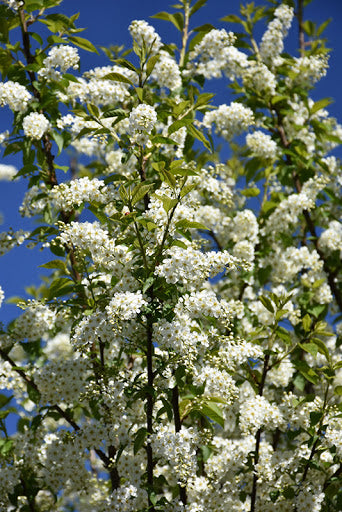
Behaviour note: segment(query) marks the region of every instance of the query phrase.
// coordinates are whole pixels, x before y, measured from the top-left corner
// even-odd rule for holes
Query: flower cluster
[[[162,45],[160,37],[155,31],[155,29],[144,20],[135,20],[131,22],[129,27],[129,31],[132,37],[137,43],[141,47],[145,46],[146,50],[152,54],[156,54],[159,50]]]
[[[283,51],[284,46],[283,44],[283,40],[286,35],[288,30],[291,26],[294,13],[292,8],[285,4],[281,4],[274,12],[274,19],[270,23],[267,30],[263,35],[260,47],[260,53],[263,59],[266,63],[270,63],[276,65],[283,63],[279,56]]]
[[[255,131],[255,132],[246,136],[246,143],[252,154],[254,156],[271,160],[275,159],[278,153],[277,146],[276,142],[272,140],[271,136],[260,131]]]
[[[4,83],[0,83],[0,106],[8,105],[13,111],[18,112],[25,112],[32,97],[25,87],[18,83],[13,81],[9,81]]]
[[[152,106],[145,104],[141,104],[136,107],[132,109],[129,118],[129,131],[133,138],[137,143],[141,145],[146,144],[149,138],[148,136],[152,131],[157,121],[157,114],[155,110]]]
[[[234,102],[229,105],[224,104],[219,106],[218,109],[211,112],[206,113],[203,119],[203,124],[206,128],[211,129],[213,123],[216,125],[216,131],[224,138],[229,140],[235,136],[240,134],[254,124],[254,115],[251,109],[241,104],[241,103]]]
[[[50,49],[48,56],[43,62],[43,67],[39,70],[38,74],[40,77],[52,80],[57,80],[60,78],[61,74],[66,72],[70,68],[76,69],[79,64],[79,57],[77,49],[73,47],[66,45],[62,45],[60,46],[56,46]],[[56,69],[56,68],[60,68],[60,71]]]
[[[46,117],[42,114],[35,112],[31,112],[28,116],[24,117],[23,124],[23,131],[26,136],[36,140],[40,140],[43,136],[50,128],[50,123]]]

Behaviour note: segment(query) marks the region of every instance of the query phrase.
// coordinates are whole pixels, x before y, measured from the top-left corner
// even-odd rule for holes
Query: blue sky
[[[149,20],[150,16],[162,10],[172,11],[167,0],[130,0],[126,1],[110,0],[101,0],[96,3],[92,0],[75,1],[65,0],[57,11],[70,15],[80,11],[80,15],[77,25],[88,28],[80,35],[89,39],[97,46],[107,46],[111,44],[130,46],[131,40],[127,29],[132,19],[144,19]],[[342,50],[341,38],[342,0],[315,0],[306,8],[305,17],[319,24],[329,17],[333,19],[326,32],[329,47],[334,49],[330,59],[330,68],[327,75],[318,85],[312,95],[315,100],[325,97],[332,97],[336,101],[329,107],[330,113],[342,121],[342,99],[341,90],[342,74],[341,70]],[[39,283],[39,275],[44,274],[37,266],[47,261],[51,254],[47,251],[29,250],[21,246],[0,259],[0,284],[5,291],[6,299],[14,295],[25,297],[24,287]],[[32,221],[20,219],[18,208],[27,187],[27,182],[22,180],[14,183],[0,182],[0,210],[5,218],[0,230],[13,229],[31,229],[35,227]],[[207,4],[193,18],[194,26],[210,23],[218,28],[236,30],[236,25],[224,23],[219,21],[225,15],[239,12],[240,0],[208,0]],[[151,22],[166,43],[179,42],[179,34],[168,22],[150,18]],[[102,52],[98,55],[81,52],[81,72],[96,66],[106,65],[108,61]],[[211,81],[212,92],[217,92],[216,103],[229,103],[231,99],[225,83]],[[0,320],[6,323],[16,315],[16,306],[3,304],[0,313]],[[6,107],[0,110],[0,133],[10,127],[11,115]],[[286,50],[292,54],[297,46],[297,29],[291,31],[286,41]],[[0,162],[20,167],[20,159],[14,156],[3,158],[1,154]],[[263,4],[259,0],[254,3]]]

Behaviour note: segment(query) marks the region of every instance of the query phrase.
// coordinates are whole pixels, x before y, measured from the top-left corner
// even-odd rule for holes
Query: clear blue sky
[[[131,42],[127,29],[132,19],[147,19],[160,10],[169,10],[170,3],[166,0],[101,0],[97,2],[86,0],[76,2],[65,0],[57,11],[70,15],[80,10],[80,16],[77,25],[88,29],[80,35],[89,39],[96,45],[124,44],[127,48]],[[333,97],[335,102],[328,110],[342,122],[342,97],[341,93],[342,73],[341,69],[342,51],[341,37],[342,15],[342,0],[315,0],[306,8],[305,17],[319,23],[328,18],[333,18],[325,34],[329,42],[328,46],[333,49],[328,74],[318,85],[313,95],[316,100],[323,97]],[[31,250],[21,247],[0,258],[0,284],[4,290],[7,299],[13,295],[25,296],[24,287],[39,283],[39,275],[43,273],[36,266],[48,260],[50,255],[48,251]],[[4,216],[4,222],[0,227],[1,231],[12,227],[16,229],[34,229],[32,221],[21,219],[17,211],[27,187],[27,182],[22,180],[14,183],[0,182],[0,210]],[[240,0],[208,0],[207,5],[200,10],[193,19],[195,26],[210,23],[219,28],[236,29],[236,25],[223,23],[219,21],[223,16],[233,13],[237,14],[239,10]],[[152,19],[150,20],[165,42],[175,42],[178,34],[168,22]],[[106,65],[108,62],[104,54],[98,55],[82,52],[81,71],[97,66]],[[229,92],[224,85],[212,80],[213,91],[217,93],[217,102],[226,104],[230,102]],[[16,315],[16,307],[4,304],[0,310],[0,320],[6,323]],[[11,117],[6,107],[5,108],[0,110],[0,133],[8,128]],[[293,52],[297,45],[297,30],[292,30],[286,41],[287,51]],[[20,159],[12,156],[3,159],[1,154],[0,162],[20,166]],[[264,2],[256,0],[257,5]]]

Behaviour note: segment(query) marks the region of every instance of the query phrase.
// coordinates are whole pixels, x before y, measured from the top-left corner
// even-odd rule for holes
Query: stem
[[[303,26],[303,0],[298,0],[297,13],[298,24],[299,34],[299,47],[301,55],[304,55],[305,49],[304,29]]]
[[[150,389],[147,397],[146,410],[147,440],[146,450],[147,454],[147,474],[149,510],[152,512],[156,511],[151,501],[150,495],[153,489],[153,485],[154,481],[153,476],[153,453],[152,446],[149,439],[153,432],[153,414],[154,398],[152,393],[154,381],[153,366],[153,347],[152,334],[153,334],[151,317],[148,319],[147,336],[147,367],[148,385]]]
[[[323,269],[327,276],[328,283],[332,293],[341,312],[342,312],[342,294],[335,281],[335,273],[330,268],[321,249],[318,244],[318,237],[315,225],[308,210],[303,210],[303,215],[308,229],[311,235],[313,244],[323,264]],[[277,130],[284,148],[286,149],[290,148],[291,144],[288,140],[283,126],[281,114],[275,109],[277,116]],[[298,175],[295,171],[292,176],[295,188],[298,194],[301,192],[302,186]],[[293,164],[291,156],[287,154],[286,157],[286,162],[290,167]]]
[[[262,396],[263,394],[264,387],[267,373],[269,369],[268,365],[270,357],[267,353],[265,356],[263,370],[258,392],[259,396]],[[255,512],[256,499],[257,495],[257,485],[258,475],[256,469],[254,469],[252,490],[251,497],[251,505],[250,512]],[[254,459],[254,468],[258,465],[259,460],[259,456],[260,444],[262,430],[263,429],[259,428],[256,435],[256,441]]]
[[[190,8],[190,2],[187,0],[186,1],[184,8],[184,25],[182,37],[182,48],[180,54],[179,68],[184,66],[186,48],[189,35],[189,30]]]
[[[16,364],[10,356],[2,349],[0,349],[0,356],[12,366],[12,369],[16,371],[28,385],[38,393],[39,393],[39,390],[33,379],[27,376],[24,371],[20,368],[18,368]],[[51,408],[56,410],[69,424],[75,431],[79,431],[81,427],[74,421],[69,412],[65,411],[57,404],[52,404]],[[103,451],[99,449],[95,449],[95,451],[98,456],[103,462],[105,467],[109,470],[110,460]]]
[[[181,422],[179,408],[179,397],[178,386],[176,385],[172,390],[172,404],[174,417],[175,431],[176,433],[180,431],[181,429]],[[180,498],[183,504],[186,505],[187,501],[187,496],[186,487],[179,485],[178,484],[179,490]]]

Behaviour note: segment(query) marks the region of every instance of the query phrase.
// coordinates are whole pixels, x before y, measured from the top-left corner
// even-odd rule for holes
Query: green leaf
[[[323,416],[323,412],[319,411],[314,411],[310,412],[310,422],[311,426],[313,426],[317,424],[320,421]]]
[[[89,41],[87,39],[76,36],[68,36],[69,41],[84,50],[95,53],[99,53],[95,46]]]
[[[318,347],[313,343],[299,343],[299,346],[304,350],[309,353],[313,356],[316,357],[318,352]]]
[[[332,103],[333,103],[333,99],[329,98],[324,98],[314,103],[310,110],[310,113],[311,115],[324,108]]]
[[[153,18],[169,21],[174,24],[175,27],[180,31],[182,31],[184,26],[184,18],[182,14],[178,12],[173,14],[163,11],[151,16]]]
[[[337,385],[334,389],[334,394],[339,395],[337,396],[342,396],[342,387],[340,384],[338,387]]]
[[[210,229],[203,224],[198,222],[192,221],[190,221],[186,219],[182,219],[182,220],[176,222],[176,225],[175,223],[176,228],[195,229],[207,230]]]
[[[211,152],[212,152],[212,148],[209,142],[201,131],[196,128],[195,128],[192,124],[188,126],[188,130],[191,135],[195,138],[201,141],[206,148]]]
[[[224,421],[223,414],[221,410],[216,404],[215,402],[211,401],[207,401],[199,406],[199,410],[202,414],[218,424],[223,428],[224,426]],[[198,409],[196,407],[194,410]]]
[[[67,294],[71,292],[74,288],[74,284],[73,281],[67,278],[56,278],[51,284],[48,291],[48,300],[50,300],[56,297],[62,296]]]
[[[39,267],[49,269],[59,269],[63,271],[66,271],[66,265],[64,261],[62,260],[53,260],[51,261],[41,265],[39,265]]]
[[[311,322],[311,317],[307,314],[306,314],[303,319],[302,322],[304,331],[307,332],[309,332],[311,327],[312,321]]]
[[[207,3],[207,0],[197,0],[197,2],[191,7],[190,12],[190,16],[191,16],[196,12],[203,6]]]
[[[59,156],[61,153],[63,149],[64,145],[64,139],[63,135],[57,132],[53,131],[52,133],[52,137],[53,139],[56,143],[58,148],[58,152],[57,156]]]
[[[145,427],[141,427],[137,432],[134,442],[134,455],[138,454],[137,453],[143,445],[144,445],[147,434],[147,430]]]
[[[259,195],[260,194],[260,190],[258,188],[254,187],[250,188],[247,188],[241,191],[241,194],[246,197],[255,197]]]
[[[174,145],[178,145],[178,143],[172,139],[170,138],[159,135],[157,135],[151,139],[152,144],[165,144]]]
[[[193,123],[193,119],[190,119],[186,118],[188,119],[177,120],[172,123],[168,128],[168,134],[170,135],[175,132],[177,131],[184,126],[187,126],[192,124]]]
[[[157,54],[149,58],[149,59],[146,65],[146,77],[149,77],[151,74],[156,64],[160,58],[160,56],[161,55]]]
[[[258,297],[260,301],[269,312],[273,313],[275,312],[274,307],[270,299],[267,297],[263,295],[262,295]]]
[[[8,396],[4,394],[1,393],[0,396],[0,408],[4,407],[6,405],[12,400],[13,396],[13,395]]]
[[[220,19],[220,21],[225,21],[231,23],[242,23],[242,20],[236,15],[235,15],[231,14],[233,15],[228,15]]]
[[[155,194],[155,197],[161,201],[162,201],[163,207],[166,213],[167,213],[177,205],[178,201],[178,199],[171,199],[170,197],[163,195],[162,196]]]
[[[102,79],[111,80],[117,82],[125,83],[129,84],[133,86],[134,85],[132,81],[130,80],[125,76],[119,73],[113,72],[111,72],[102,77]]]
[[[132,193],[132,197],[131,202],[132,206],[133,206],[143,198],[149,191],[152,187],[152,185],[150,184],[146,184],[140,183],[133,189]]]

